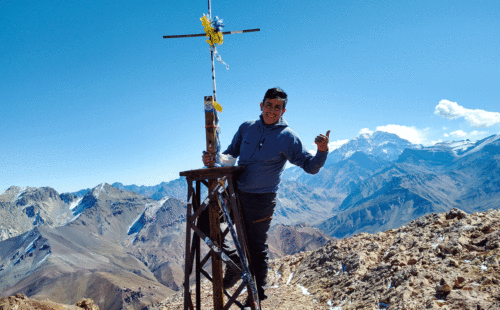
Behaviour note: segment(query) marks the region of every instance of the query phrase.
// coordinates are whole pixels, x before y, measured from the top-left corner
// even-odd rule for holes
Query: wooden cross
[[[214,57],[215,45],[210,45],[211,59],[212,77],[213,91],[213,95],[205,97],[204,104],[205,102],[205,123],[206,133],[207,149],[207,153],[217,156],[219,141],[217,132],[218,122],[218,118],[217,113],[214,108],[210,104],[210,100],[214,105],[217,101],[216,94],[216,85],[215,74]],[[177,38],[194,37],[207,36],[204,32],[203,34],[170,35],[163,36],[163,38]],[[235,31],[221,32],[224,34],[234,34],[261,31],[257,28],[255,29],[239,30]],[[208,0],[208,19],[211,20],[211,0]]]
[[[213,48],[210,49],[211,53],[212,74],[213,90],[213,100],[216,101],[216,87],[215,78],[214,57],[214,52]],[[176,35],[168,35],[162,37],[164,38],[179,38],[192,37],[196,37],[207,36],[205,35],[207,34],[203,33],[202,34],[198,34]],[[257,28],[256,29],[252,29],[233,31],[222,32],[222,34],[235,34],[260,31],[260,30],[261,29]],[[208,0],[208,17],[211,21],[211,0]]]
[[[207,35],[204,33],[202,34],[195,34],[179,35],[175,35],[163,36],[163,38],[176,38],[195,37],[199,37]],[[250,29],[244,30],[232,31],[222,32],[222,34],[236,34],[250,32],[254,32],[259,31],[261,30],[257,28],[255,29]]]
[[[207,147],[207,152],[215,156],[220,151],[218,148],[219,143],[218,134],[218,120],[217,113],[214,107],[216,100],[216,89],[214,61],[216,49],[214,45],[210,45],[212,72],[213,96],[207,96],[204,98],[205,110],[205,127]],[[211,252],[213,285],[214,289],[213,294],[214,310],[223,310],[222,274],[222,262],[218,255],[212,250]],[[220,232],[220,225],[218,207],[214,202],[210,202],[209,208],[210,226],[210,238],[218,247],[222,247],[222,240]],[[206,32],[201,34],[171,35],[163,36],[163,38],[174,38],[197,37],[206,36]],[[249,29],[245,30],[222,32],[222,34],[234,34],[260,31],[260,29]],[[208,181],[208,189],[211,193],[217,186],[217,179],[212,179]],[[208,19],[212,21],[211,0],[208,0]],[[188,308],[187,296],[185,296],[184,308]],[[258,304],[255,304],[251,309],[259,309]],[[187,237],[190,231],[186,231]],[[186,244],[186,250],[190,245]],[[189,286],[189,283],[184,284]]]

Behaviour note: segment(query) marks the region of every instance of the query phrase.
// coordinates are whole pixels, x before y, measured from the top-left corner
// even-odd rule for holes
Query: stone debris
[[[500,210],[489,210],[485,212],[469,214],[455,208],[447,213],[426,215],[413,221],[402,227],[374,234],[362,233],[346,239],[332,241],[318,250],[305,252],[271,261],[268,277],[268,299],[263,302],[262,309],[315,309],[336,310],[369,309],[407,310],[412,309],[463,309],[500,310]],[[183,309],[182,291],[148,309]],[[212,309],[211,283],[202,281],[202,309]],[[239,309],[235,305],[229,309]],[[238,299],[244,300],[245,294]]]
[[[76,303],[76,307],[77,306],[86,310],[99,310],[98,306],[95,303],[92,299],[87,299],[83,298],[83,299]]]
[[[325,303],[342,310],[353,309],[500,309],[500,270],[499,266],[500,250],[500,210],[490,210],[482,213],[468,214],[455,208],[447,213],[439,214],[430,214],[415,220],[402,227],[375,234],[362,233],[346,239],[333,241],[324,247],[312,252],[293,268],[294,275],[290,284],[298,284],[306,287],[313,297],[321,303]]]
[[[67,310],[99,310],[98,306],[90,299],[81,299],[75,306],[59,304],[48,300],[37,300],[28,298],[25,294],[16,294],[12,296],[0,298],[0,310]]]
[[[294,309],[342,310],[367,309],[409,310],[426,309],[500,310],[500,210],[490,210],[469,215],[458,209],[453,209],[447,213],[426,215],[413,221],[402,227],[374,234],[362,233],[346,239],[332,241],[320,249],[296,254],[271,261],[268,276],[268,298],[262,304],[263,309],[283,310]],[[166,299],[149,306],[148,310],[183,310],[183,293],[179,292]],[[211,283],[207,280],[202,280],[201,309],[213,309]],[[0,309],[7,309],[11,299],[24,300],[26,296],[18,295],[0,299]],[[237,299],[242,303],[246,298],[246,291]],[[240,309],[234,304],[230,310]],[[31,309],[56,309],[32,307]],[[238,283],[231,292],[237,289]]]
[[[287,278],[283,278],[278,276],[269,274],[269,280],[267,293],[269,298],[262,302],[262,309],[291,310],[296,310],[300,304],[300,310],[320,310],[329,309],[325,304],[321,304],[312,298],[306,288],[299,285],[286,285]],[[148,308],[148,310],[184,310],[184,301],[182,292],[179,292],[167,299]],[[201,285],[201,309],[211,310],[214,309],[213,304],[212,283],[205,279]],[[304,252],[295,255],[286,257],[288,260],[300,262],[309,252]],[[242,303],[246,300],[247,294],[246,290],[239,296],[238,300]],[[234,304],[228,309],[233,310],[239,310],[240,308]],[[230,290],[230,293],[234,293],[241,281]],[[229,300],[226,296],[223,303],[225,303]],[[194,293],[194,285],[191,292]],[[272,261],[272,263],[280,260]],[[280,283],[280,285],[275,284]]]

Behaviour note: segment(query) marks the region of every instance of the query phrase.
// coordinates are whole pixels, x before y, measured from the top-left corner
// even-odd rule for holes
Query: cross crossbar
[[[178,38],[193,37],[197,37],[206,36],[206,33],[201,33],[203,34],[196,34],[178,35],[171,35],[163,36],[163,38]],[[232,31],[222,32],[222,34],[235,34],[251,32],[256,32],[261,30],[257,28],[258,29],[250,29],[244,30]]]

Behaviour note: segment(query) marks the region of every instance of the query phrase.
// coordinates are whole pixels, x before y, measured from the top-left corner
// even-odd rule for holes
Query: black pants
[[[251,263],[254,269],[257,287],[260,301],[266,299],[265,290],[267,282],[268,264],[268,233],[276,204],[276,193],[249,193],[238,190],[238,193],[246,229],[247,237],[247,244],[250,256]],[[230,256],[233,259],[234,254]]]
[[[266,299],[265,290],[267,282],[268,262],[268,243],[267,245],[268,234],[276,202],[276,193],[250,193],[238,190],[238,194],[245,226],[249,253],[251,263],[254,269],[257,287],[260,301]],[[210,234],[208,208],[201,213],[199,221],[201,230],[208,235]],[[235,250],[230,248],[226,239],[222,247],[224,252],[236,263],[241,262]]]

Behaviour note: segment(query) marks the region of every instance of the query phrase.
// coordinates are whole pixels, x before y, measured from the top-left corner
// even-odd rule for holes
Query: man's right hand
[[[202,159],[204,164],[207,168],[210,168],[215,166],[215,154],[209,153],[205,151],[203,151]]]

